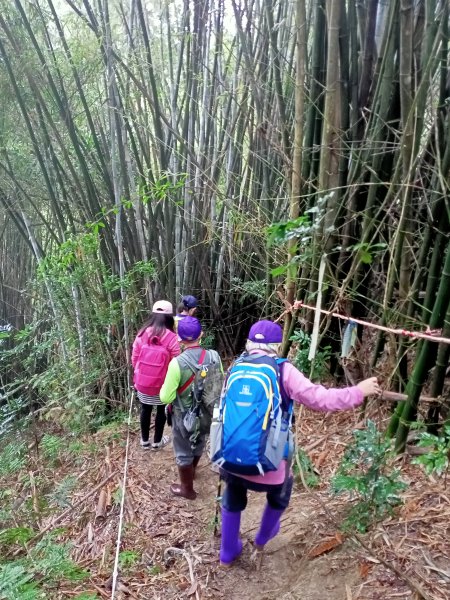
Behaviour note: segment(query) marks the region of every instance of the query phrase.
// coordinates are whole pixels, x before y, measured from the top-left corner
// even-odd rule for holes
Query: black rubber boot
[[[195,456],[193,461],[194,479],[196,478],[196,469],[201,457],[199,456]]]

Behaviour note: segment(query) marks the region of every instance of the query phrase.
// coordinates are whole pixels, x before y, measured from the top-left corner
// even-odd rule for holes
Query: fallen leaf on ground
[[[326,553],[334,549],[339,546],[343,543],[343,536],[338,531],[332,538],[324,541],[319,544],[313,548],[311,550],[308,554],[308,558],[314,558]]]

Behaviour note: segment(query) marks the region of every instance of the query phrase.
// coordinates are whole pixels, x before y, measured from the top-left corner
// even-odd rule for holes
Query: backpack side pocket
[[[223,434],[223,423],[222,419],[218,416],[214,415],[210,430],[210,449],[209,456],[211,461],[216,462],[221,459],[221,455]],[[220,409],[215,408],[215,413]]]

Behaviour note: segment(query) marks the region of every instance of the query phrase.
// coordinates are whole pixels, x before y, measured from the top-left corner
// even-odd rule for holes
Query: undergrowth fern
[[[38,589],[37,584],[34,580],[34,573],[28,571],[26,566],[18,561],[10,563],[0,564],[0,598],[3,600],[34,600],[40,598],[45,598],[43,591]]]
[[[58,458],[62,450],[63,446],[63,439],[60,437],[45,433],[41,440],[40,445],[41,449],[44,456],[49,462],[54,463]]]
[[[46,536],[35,547],[31,549],[28,555],[27,560],[34,571],[44,578],[49,584],[63,579],[71,581],[76,581],[84,579],[87,575],[87,572],[80,568],[69,556],[71,544],[67,542],[63,543],[57,543],[53,541],[52,536]]]
[[[76,564],[70,557],[71,543],[57,543],[53,538],[58,534],[54,532],[47,535],[33,547],[28,549],[27,555],[12,561],[0,563],[0,600],[32,600],[43,599],[52,597],[50,590],[64,581],[80,581],[87,577],[88,573]],[[16,528],[2,532],[4,541],[14,541],[23,545],[29,540],[32,532],[25,529]]]
[[[3,448],[0,454],[0,477],[10,475],[18,472],[26,465],[26,444],[23,442],[11,442]]]
[[[11,507],[12,503],[13,491],[12,489],[0,489],[0,526],[4,527],[3,526],[11,520],[12,512]]]
[[[0,549],[2,545],[7,547],[16,544],[23,545],[29,541],[33,537],[34,533],[33,529],[26,527],[15,527],[13,528],[4,529],[0,531]]]
[[[61,480],[56,486],[54,490],[48,495],[48,500],[54,504],[61,508],[66,508],[71,506],[70,501],[70,497],[77,485],[78,481],[77,477],[72,475],[68,475]]]

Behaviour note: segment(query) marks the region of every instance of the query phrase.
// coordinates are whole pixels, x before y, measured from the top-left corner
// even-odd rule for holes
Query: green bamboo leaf
[[[358,255],[360,260],[363,264],[371,264],[373,260],[373,257],[371,253],[367,251],[360,251]]]
[[[278,276],[282,275],[286,273],[288,268],[286,265],[282,265],[271,270],[271,275],[275,277]]]

